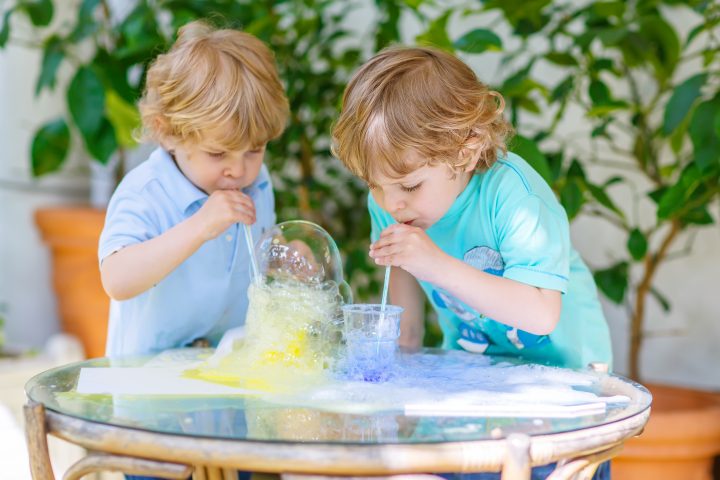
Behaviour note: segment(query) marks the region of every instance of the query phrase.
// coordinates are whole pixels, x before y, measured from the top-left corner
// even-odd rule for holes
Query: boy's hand
[[[251,225],[256,221],[255,212],[255,207],[251,197],[238,190],[216,190],[209,197],[205,203],[196,214],[201,223],[201,230],[206,240],[214,239],[218,236],[233,224],[240,223]]]
[[[409,273],[419,280],[431,282],[436,278],[440,270],[438,262],[442,262],[447,256],[429,237],[421,228],[403,224],[395,224],[385,229],[378,240],[370,246],[370,257],[374,259],[377,265],[390,265],[401,268]]]

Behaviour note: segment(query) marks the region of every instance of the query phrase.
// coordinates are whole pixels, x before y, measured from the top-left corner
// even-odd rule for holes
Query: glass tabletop
[[[419,352],[399,354],[396,367],[390,379],[382,383],[362,382],[333,378],[321,387],[315,386],[287,395],[205,394],[184,394],[157,392],[153,394],[90,394],[77,392],[81,372],[101,368],[124,369],[157,366],[157,357],[93,359],[52,369],[33,377],[26,385],[28,397],[51,411],[92,422],[159,433],[208,438],[261,441],[355,444],[401,444],[472,441],[503,438],[512,433],[523,433],[533,436],[575,431],[618,422],[641,413],[650,407],[651,396],[643,386],[616,375],[540,366],[518,360],[453,351],[426,349]],[[212,349],[185,349],[164,352],[165,358],[170,358],[174,371],[183,366],[191,367],[212,354]]]

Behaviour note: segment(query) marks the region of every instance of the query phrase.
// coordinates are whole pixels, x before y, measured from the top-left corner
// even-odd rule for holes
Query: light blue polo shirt
[[[538,336],[495,321],[480,314],[445,291],[425,282],[419,282],[437,314],[444,335],[442,348],[467,350],[472,352],[520,357],[539,363],[581,369],[593,360],[611,364],[612,356],[609,332],[597,295],[597,290],[591,273],[571,244],[566,213],[545,181],[524,159],[509,152],[486,172],[475,174],[445,215],[425,231],[435,244],[446,253],[480,270],[540,288],[557,290],[563,293],[561,316],[556,329],[548,335]],[[387,212],[381,209],[370,195],[368,200],[374,242],[383,230],[395,222]],[[512,297],[502,301],[513,302]]]
[[[145,292],[131,299],[111,302],[106,355],[111,356],[152,353],[185,345],[202,336],[215,344],[227,329],[244,324],[247,307],[247,289],[250,281],[249,258],[242,225],[236,224],[215,239],[208,241],[159,283]],[[158,148],[141,164],[126,175],[114,193],[109,204],[104,228],[99,241],[99,261],[125,247],[154,238],[197,212],[209,196],[192,184],[180,171],[171,157],[165,150]],[[253,239],[257,240],[266,229],[275,224],[274,197],[269,174],[264,164],[256,181],[244,190],[255,202],[257,222],[252,226]]]

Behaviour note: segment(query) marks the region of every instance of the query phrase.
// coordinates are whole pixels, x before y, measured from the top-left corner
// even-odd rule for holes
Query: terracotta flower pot
[[[57,296],[62,330],[78,337],[83,345],[88,358],[104,356],[109,309],[109,298],[102,288],[97,258],[98,241],[104,222],[105,212],[87,207],[60,207],[40,209],[35,212],[35,220],[44,241],[49,247],[52,253],[53,283]]]
[[[621,453],[612,463],[612,480],[659,480],[672,479],[695,480],[712,480],[713,457],[720,454],[720,394],[690,389],[651,384],[647,385],[653,396],[652,410],[650,418],[642,435],[629,440]]]

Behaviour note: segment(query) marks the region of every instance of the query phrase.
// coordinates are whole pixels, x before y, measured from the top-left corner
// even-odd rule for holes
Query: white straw
[[[387,303],[387,299],[389,286],[389,281],[391,269],[391,265],[388,265],[385,270],[384,283],[382,295],[381,306],[381,311],[384,312]]]
[[[245,238],[251,263],[251,268],[252,278],[255,283],[259,280],[259,270],[255,254],[254,243],[252,236],[251,228],[248,224],[244,224],[244,228]]]

